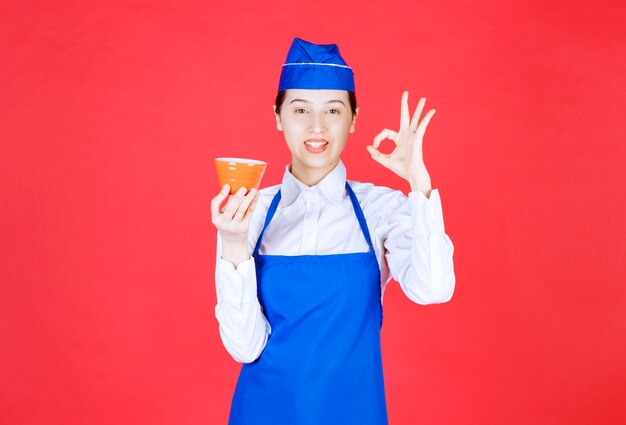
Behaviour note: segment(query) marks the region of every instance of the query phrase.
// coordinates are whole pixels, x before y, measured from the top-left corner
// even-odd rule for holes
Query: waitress
[[[388,423],[383,376],[380,335],[383,317],[382,300],[385,287],[393,277],[406,295],[419,305],[448,302],[454,292],[453,243],[445,233],[438,189],[433,189],[422,157],[422,140],[434,109],[420,118],[426,100],[422,97],[413,116],[409,117],[408,92],[402,93],[400,130],[384,129],[367,148],[373,160],[410,182],[408,198],[401,191],[346,179],[346,169],[340,157],[358,117],[354,85],[354,74],[340,54],[337,44],[317,45],[295,37],[282,69],[274,111],[278,130],[282,132],[293,159],[285,168],[282,183],[259,191],[242,189],[219,208],[230,192],[227,184],[212,201],[212,221],[218,229],[216,268],[217,304],[215,310],[224,347],[242,367],[231,404],[229,425],[265,424],[270,425],[380,425]],[[397,145],[391,154],[379,153],[378,146],[387,137]]]

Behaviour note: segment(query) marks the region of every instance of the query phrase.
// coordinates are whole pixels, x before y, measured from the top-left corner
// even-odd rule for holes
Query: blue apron
[[[229,425],[332,425],[336,424],[383,425],[388,424],[383,377],[380,337],[382,322],[382,311],[379,267],[364,216],[354,192],[346,181],[346,186],[363,234],[369,247],[369,252],[321,255],[260,255],[259,251],[263,235],[275,212],[281,197],[279,190],[273,199],[253,254],[256,268],[258,298],[272,329],[263,352],[254,362],[243,364],[232,400]]]

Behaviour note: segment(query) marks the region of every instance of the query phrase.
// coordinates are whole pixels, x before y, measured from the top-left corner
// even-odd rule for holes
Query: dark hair
[[[278,91],[275,102],[276,106],[276,114],[280,114],[280,111],[283,103],[286,96],[286,90]],[[349,102],[353,117],[356,113],[356,109],[357,105],[355,93],[348,90]]]

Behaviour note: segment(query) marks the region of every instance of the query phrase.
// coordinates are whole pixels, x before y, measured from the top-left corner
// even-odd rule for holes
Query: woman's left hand
[[[408,91],[404,91],[401,100],[401,115],[400,128],[398,132],[388,129],[381,131],[374,139],[373,144],[366,146],[372,158],[401,177],[409,181],[412,190],[421,190],[428,198],[431,188],[430,178],[424,163],[422,149],[422,141],[428,124],[435,111],[434,109],[429,110],[420,122],[420,117],[426,100],[423,96],[419,102],[413,117],[409,123]],[[381,142],[387,138],[392,140],[397,147],[389,154],[384,154],[377,150]]]

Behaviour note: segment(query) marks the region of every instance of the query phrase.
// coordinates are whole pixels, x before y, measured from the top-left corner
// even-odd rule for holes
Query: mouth
[[[305,146],[315,149],[319,149],[324,147],[328,145],[329,143],[327,140],[323,139],[309,139],[304,142]]]

